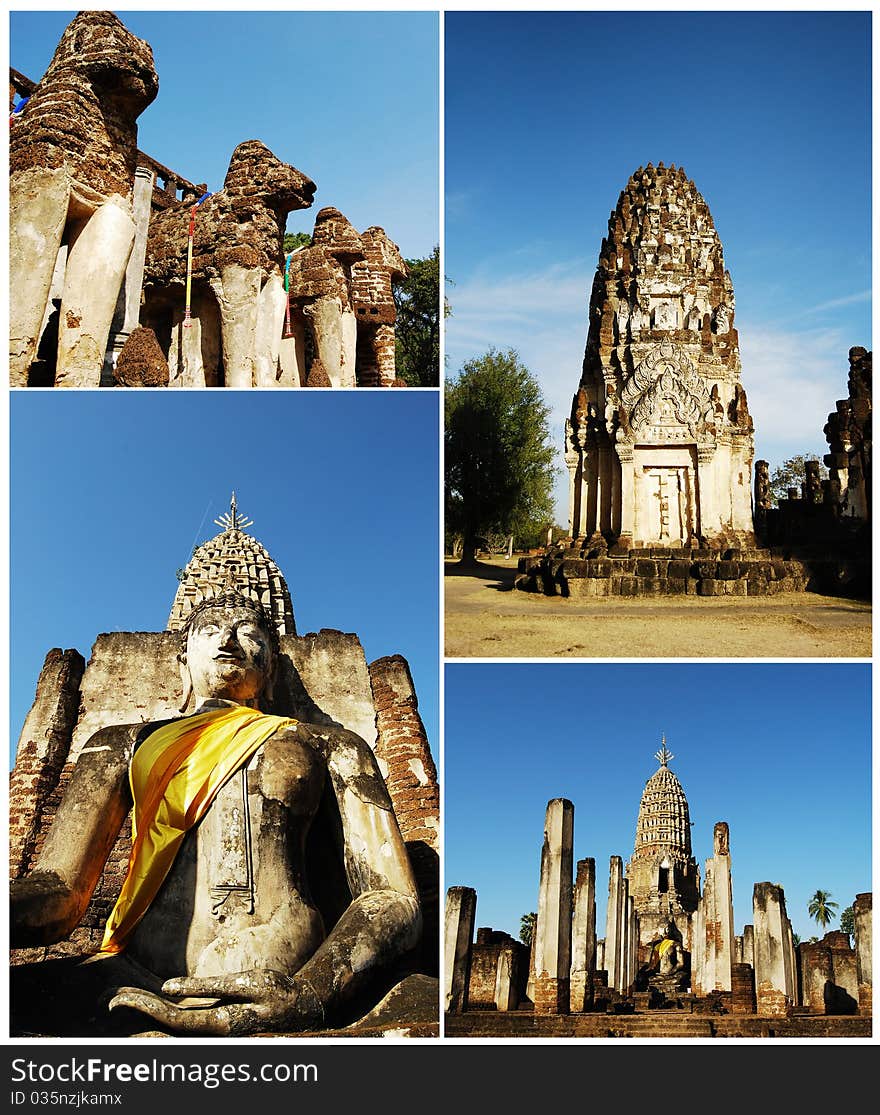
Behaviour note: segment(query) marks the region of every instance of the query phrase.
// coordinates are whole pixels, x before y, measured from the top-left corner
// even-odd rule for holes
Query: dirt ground
[[[445,563],[445,636],[447,657],[697,658],[702,657],[788,658],[871,657],[871,604],[809,593],[788,593],[775,596],[729,599],[690,597],[655,599],[608,598],[582,602],[513,590],[517,559],[495,558],[463,573],[455,561]]]

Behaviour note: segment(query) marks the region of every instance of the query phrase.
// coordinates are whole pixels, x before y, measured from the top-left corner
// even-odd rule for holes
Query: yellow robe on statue
[[[161,727],[151,734],[135,753],[130,765],[130,782],[133,799],[132,846],[126,879],[106,926],[100,952],[115,953],[123,951],[134,928],[150,906],[167,875],[187,831],[203,817],[221,788],[279,728],[297,722],[284,717],[268,715],[242,705],[197,714]]]

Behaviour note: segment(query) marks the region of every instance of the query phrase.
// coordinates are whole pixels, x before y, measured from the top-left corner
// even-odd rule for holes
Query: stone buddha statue
[[[144,1029],[145,1015],[175,1034],[232,1036],[314,1030],[333,1025],[357,1001],[388,988],[402,959],[420,941],[421,915],[414,877],[383,778],[370,748],[359,736],[338,726],[311,724],[267,714],[279,651],[277,631],[258,603],[232,590],[193,608],[183,629],[179,659],[186,707],[193,701],[195,712],[172,721],[102,728],[82,751],[35,871],[12,884],[11,945],[20,948],[61,941],[81,919],[128,811],[134,806],[132,852],[127,876],[97,955],[78,963],[115,1017],[132,1019],[130,1030]]]

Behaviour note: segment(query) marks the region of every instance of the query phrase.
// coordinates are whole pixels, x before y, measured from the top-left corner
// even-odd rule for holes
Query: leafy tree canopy
[[[538,383],[513,350],[503,351],[493,350],[465,364],[458,378],[446,380],[445,402],[446,519],[449,530],[462,536],[462,563],[473,563],[481,536],[495,532],[519,537],[546,529],[553,521],[552,491],[555,455],[548,431],[549,408],[545,404]]]
[[[774,506],[778,506],[779,501],[787,498],[789,488],[796,488],[800,494],[806,478],[806,470],[805,466],[807,461],[819,461],[818,457],[814,454],[794,456],[786,460],[771,473],[769,481],[770,493]],[[820,462],[819,474],[821,479],[827,479],[829,470]]]
[[[536,911],[521,915],[519,936],[521,941],[527,946],[530,947],[532,943],[537,917]]]
[[[851,905],[844,909],[840,915],[840,927],[841,931],[849,935],[850,938],[854,938],[855,930],[854,907]]]
[[[423,259],[407,259],[408,276],[392,284],[397,317],[395,330],[396,338],[396,374],[412,386],[437,386],[439,382],[440,316],[439,269],[439,246],[435,246],[431,254]]]
[[[285,233],[283,240],[283,250],[286,255],[298,248],[310,246],[312,241],[310,234],[303,232],[297,232],[295,233]]]

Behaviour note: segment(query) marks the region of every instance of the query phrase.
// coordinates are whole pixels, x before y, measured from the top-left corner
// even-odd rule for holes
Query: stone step
[[[871,1018],[864,1016],[831,1016],[795,1017],[774,1019],[752,1015],[695,1015],[688,1012],[659,1010],[651,1012],[631,1015],[589,1014],[561,1016],[537,1016],[531,1011],[494,1012],[490,1010],[445,1016],[444,1031],[447,1037],[548,1038],[663,1038],[824,1037],[850,1038],[871,1036]]]

